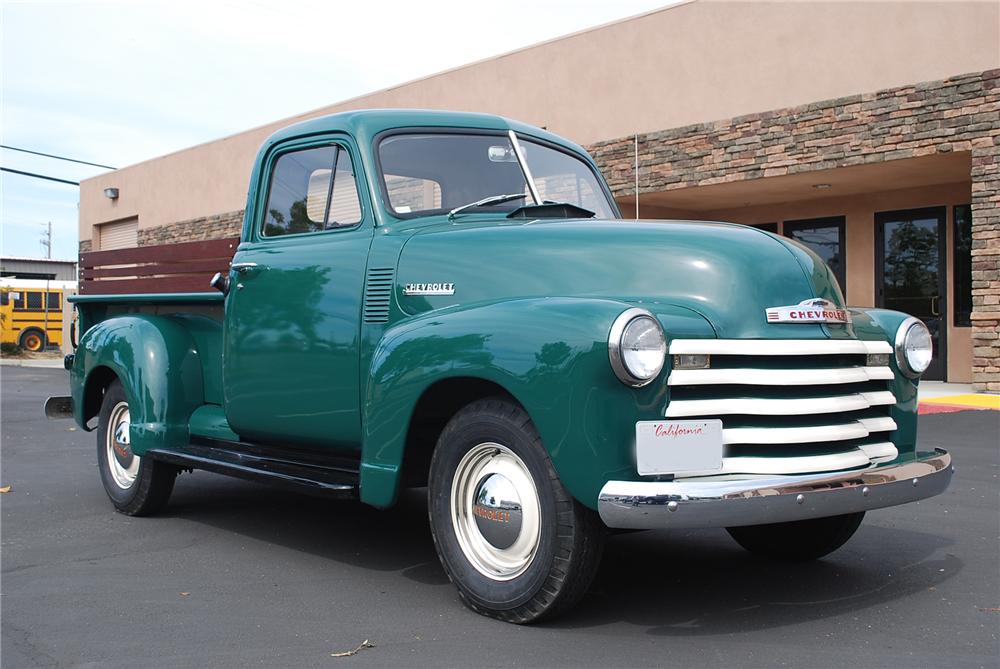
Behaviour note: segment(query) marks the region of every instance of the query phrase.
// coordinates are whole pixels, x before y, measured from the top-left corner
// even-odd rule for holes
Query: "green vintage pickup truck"
[[[261,148],[252,173],[240,243],[228,273],[205,279],[206,293],[79,296],[75,300],[82,334],[70,368],[72,398],[52,398],[46,409],[95,430],[102,482],[116,509],[130,515],[152,514],[165,505],[180,471],[203,469],[389,507],[403,486],[427,486],[431,530],[442,564],[469,608],[520,624],[562,613],[584,594],[597,568],[607,529],[723,527],[746,549],[779,559],[812,560],[839,548],[856,530],[866,511],[938,495],[949,484],[953,469],[947,452],[916,450],[917,382],[932,357],[930,337],[923,323],[900,312],[847,308],[834,276],[816,255],[791,240],[744,226],[712,222],[624,221],[597,167],[582,148],[541,129],[489,115],[394,110],[345,113],[300,123],[274,134]]]

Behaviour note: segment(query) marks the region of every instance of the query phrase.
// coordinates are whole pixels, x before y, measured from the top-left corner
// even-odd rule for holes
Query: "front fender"
[[[364,404],[365,439],[362,451],[361,500],[377,506],[390,506],[396,497],[408,428],[417,402],[428,387],[447,378],[468,377],[494,382],[518,400],[533,419],[560,479],[573,496],[594,509],[600,488],[607,480],[635,472],[631,445],[635,420],[662,416],[666,388],[658,381],[638,390],[621,384],[609,365],[607,339],[612,322],[624,310],[635,305],[613,300],[577,298],[535,298],[482,304],[432,312],[401,323],[387,332],[373,353]],[[687,309],[645,304],[668,327],[674,326],[687,335],[713,336],[707,321]]]
[[[89,328],[80,341],[71,372],[71,384],[76,422],[85,429],[87,422],[96,414],[87,407],[100,406],[93,394],[103,392],[103,387],[90,381],[110,370],[121,382],[129,401],[131,414],[131,444],[134,452],[141,455],[151,448],[179,448],[188,444],[188,420],[191,413],[204,402],[203,372],[197,348],[188,330],[171,317],[137,314],[110,318]]]
[[[891,389],[896,398],[896,404],[891,407],[890,415],[897,424],[897,430],[891,433],[890,439],[901,453],[912,453],[916,451],[916,441],[918,402],[918,379],[910,379],[900,371],[895,355],[891,355],[890,365],[894,373]],[[856,335],[861,339],[887,341],[890,345],[894,345],[896,333],[900,325],[911,316],[901,312],[882,309],[852,309],[853,323]]]

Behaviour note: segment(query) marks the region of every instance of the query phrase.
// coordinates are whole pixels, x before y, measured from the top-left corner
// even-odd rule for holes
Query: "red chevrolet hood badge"
[[[768,323],[804,323],[846,324],[851,321],[850,313],[845,309],[838,307],[830,301],[820,298],[812,298],[803,301],[796,305],[766,308],[766,318]]]

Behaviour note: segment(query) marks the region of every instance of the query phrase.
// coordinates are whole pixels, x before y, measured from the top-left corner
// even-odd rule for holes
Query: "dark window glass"
[[[775,221],[770,223],[753,224],[749,227],[752,227],[769,232],[777,234],[778,230],[778,225]]]
[[[840,285],[842,293],[846,297],[846,259],[845,218],[841,216],[807,220],[785,221],[783,229],[785,235],[801,243],[817,254],[830,268]]]
[[[9,302],[9,293],[6,291],[2,291],[0,294],[0,306],[8,306]]]
[[[972,295],[972,261],[971,257],[972,239],[972,219],[971,204],[954,206],[953,288],[954,292],[953,298],[954,310],[953,318],[955,326],[971,327]]]
[[[946,380],[947,335],[946,264],[946,207],[930,207],[918,209],[875,213],[877,306],[903,312],[922,320],[930,331],[933,347],[933,360],[922,378],[929,380]]]
[[[38,292],[27,292],[27,309],[42,309],[42,293]]]
[[[50,310],[56,310],[60,309],[60,294],[58,293],[51,292],[47,294],[47,308]]]
[[[22,291],[11,291],[11,297],[14,309],[24,309],[24,297],[25,293]]]
[[[263,234],[269,237],[320,231],[331,228],[355,225],[362,219],[350,154],[336,146],[328,146],[283,154],[278,160],[274,169],[268,201],[265,211]]]

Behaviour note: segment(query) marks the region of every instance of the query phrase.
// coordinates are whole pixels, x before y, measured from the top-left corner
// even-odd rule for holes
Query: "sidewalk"
[[[948,413],[969,410],[1000,410],[1000,395],[995,395],[973,392],[971,385],[967,384],[946,383],[937,381],[922,381],[918,387],[919,414]]]
[[[0,358],[0,366],[10,366],[63,369],[63,360],[61,357],[57,358],[5,358]]]

